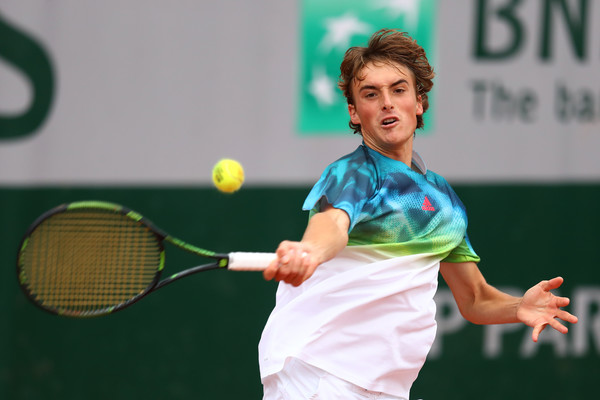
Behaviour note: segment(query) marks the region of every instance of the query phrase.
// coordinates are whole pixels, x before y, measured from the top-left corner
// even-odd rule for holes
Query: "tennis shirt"
[[[348,245],[333,259],[319,266],[311,277],[298,287],[283,283],[279,284],[276,296],[276,304],[265,326],[259,346],[260,371],[263,378],[280,371],[288,358],[294,357],[368,390],[381,392],[408,399],[410,389],[422,366],[434,340],[436,329],[434,296],[437,286],[440,262],[480,261],[466,237],[467,219],[464,205],[444,178],[427,169],[417,153],[413,153],[413,168],[383,155],[362,144],[354,151],[329,165],[306,199],[303,208],[314,215],[325,202],[345,211],[350,220]]]

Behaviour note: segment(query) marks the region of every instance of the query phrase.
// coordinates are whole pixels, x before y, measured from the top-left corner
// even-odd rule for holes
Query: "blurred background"
[[[256,352],[261,330],[274,303],[275,283],[263,281],[260,274],[214,271],[187,278],[112,316],[84,321],[51,316],[29,304],[17,285],[15,261],[20,238],[37,215],[60,203],[91,198],[120,203],[140,212],[166,231],[189,242],[218,251],[273,251],[282,239],[300,239],[308,216],[300,210],[304,198],[326,165],[357,147],[361,139],[349,132],[346,105],[335,87],[341,59],[348,46],[363,45],[374,31],[384,27],[406,30],[426,49],[437,74],[424,130],[417,133],[415,146],[429,167],[449,179],[468,208],[470,239],[482,259],[480,266],[489,283],[518,294],[541,280],[560,275],[566,280],[558,292],[571,298],[569,309],[581,319],[565,336],[546,330],[538,344],[531,342],[529,329],[519,325],[477,326],[464,322],[442,280],[437,296],[439,329],[437,340],[411,393],[413,399],[578,399],[594,397],[600,372],[600,272],[597,258],[600,217],[600,3],[587,0],[319,0],[122,1],[0,0],[0,371],[0,399],[119,399],[262,398]],[[217,192],[211,185],[211,167],[222,157],[236,158],[245,166],[247,180],[242,190],[230,196]],[[167,269],[193,266],[199,260],[176,251],[167,251]]]

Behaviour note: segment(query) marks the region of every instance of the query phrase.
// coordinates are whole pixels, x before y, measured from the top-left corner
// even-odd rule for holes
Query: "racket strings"
[[[30,293],[46,307],[54,308],[61,312],[85,313],[108,308],[122,304],[143,293],[154,280],[160,266],[162,249],[160,241],[152,231],[142,224],[122,214],[106,210],[73,210],[52,216],[40,224],[31,234],[22,259],[23,270],[26,276]]]

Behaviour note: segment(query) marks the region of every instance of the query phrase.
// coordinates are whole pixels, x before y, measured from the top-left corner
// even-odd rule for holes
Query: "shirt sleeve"
[[[467,233],[465,231],[463,239],[441,262],[450,262],[454,263],[467,262],[474,262],[478,263],[480,261],[480,257],[476,253],[471,244]],[[466,208],[450,184],[442,177],[438,176],[440,183],[445,189],[451,199],[463,212],[465,221],[468,221]]]
[[[447,257],[442,260],[442,262],[460,263],[461,262],[473,262],[477,263],[480,261],[480,257],[474,251],[467,236],[466,236],[457,247],[453,249]]]
[[[366,202],[375,194],[378,184],[377,171],[363,149],[359,148],[354,153],[335,162],[328,166],[305,200],[303,209],[311,212],[311,216],[320,211],[324,201],[334,207],[343,210],[348,214],[350,221],[350,231],[354,227]]]

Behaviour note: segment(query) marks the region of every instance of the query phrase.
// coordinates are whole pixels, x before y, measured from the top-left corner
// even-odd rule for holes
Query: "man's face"
[[[348,108],[352,123],[361,125],[361,132],[366,145],[389,157],[396,158],[395,154],[403,149],[412,151],[412,140],[417,123],[417,115],[423,115],[423,108],[420,96],[417,96],[415,88],[415,79],[412,72],[405,65],[382,63],[369,63],[361,70],[359,78],[352,81],[352,92],[354,104],[348,106]]]

